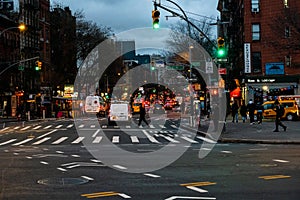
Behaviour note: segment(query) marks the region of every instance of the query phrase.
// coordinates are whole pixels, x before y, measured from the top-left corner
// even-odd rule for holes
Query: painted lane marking
[[[101,136],[97,136],[93,141],[92,143],[100,143],[103,137]]]
[[[97,126],[95,125],[91,125],[90,128],[95,128]]]
[[[20,128],[20,126],[18,126],[13,129],[16,130]]]
[[[40,124],[39,126],[34,127],[33,130],[37,130],[37,129],[41,128]]]
[[[118,165],[113,165],[113,167],[124,170],[127,169],[126,167]]]
[[[139,143],[139,140],[137,136],[130,136],[132,143]]]
[[[101,129],[97,129],[93,135],[92,136],[92,137],[96,137],[98,133],[99,133]]]
[[[179,128],[175,125],[171,125],[172,128],[176,129]]]
[[[146,173],[143,175],[154,178],[159,178],[161,176],[157,175],[148,173]]]
[[[154,125],[150,124],[149,127],[153,129],[155,128]]]
[[[142,130],[142,131],[146,136],[152,143],[161,143],[155,139],[155,138],[148,133],[147,132],[146,130]]]
[[[75,158],[79,158],[81,156],[77,155],[73,154],[74,155],[70,155]]]
[[[65,153],[62,151],[56,151],[56,153],[61,154]]]
[[[93,181],[94,179],[90,177],[86,176],[80,176],[83,178],[90,181]]]
[[[32,157],[30,156],[26,156],[27,159],[32,159]]]
[[[231,154],[233,152],[231,151],[221,151],[222,153]]]
[[[46,137],[32,144],[33,145],[38,145],[43,143],[46,142],[46,141],[51,139],[51,137]]]
[[[21,129],[19,130],[23,131],[28,129],[32,126],[27,126]]]
[[[126,199],[132,198],[130,196],[123,193],[119,193],[119,197],[120,196]]]
[[[38,137],[36,138],[38,139],[42,138],[51,134],[57,131],[57,129],[55,129],[53,130]]]
[[[217,183],[213,182],[192,182],[194,183],[190,183],[180,184],[180,186],[186,186],[184,187],[193,186],[203,186],[214,185]]]
[[[164,129],[167,128],[163,125],[159,125],[159,127]]]
[[[273,159],[274,162],[287,163],[291,161],[277,159]]]
[[[72,144],[77,144],[83,141],[85,137],[78,137],[77,139],[72,142]]]
[[[77,127],[82,128],[84,127],[84,124],[82,124]]]
[[[61,164],[61,166],[65,167],[66,166],[78,164],[75,162],[71,162],[73,163],[69,163]]]
[[[206,193],[209,191],[199,188],[198,188],[194,186],[189,186],[185,187],[187,188],[200,193]]]
[[[12,144],[12,146],[16,146],[24,144],[32,140],[34,138],[28,138],[24,140],[14,144]]]
[[[112,143],[116,144],[114,143],[119,143],[119,136],[113,136],[112,141]]]
[[[102,161],[94,159],[89,159],[93,162],[98,163],[102,163]]]
[[[58,129],[61,128],[63,125],[59,125],[54,128]]]
[[[289,178],[292,176],[280,175],[271,175],[267,176],[261,176],[258,178],[262,179],[267,180],[280,179],[285,178]]]
[[[52,127],[52,125],[49,125],[44,128],[44,129],[48,129]]]
[[[90,198],[107,197],[110,196],[115,196],[119,195],[119,193],[112,191],[108,191],[110,192],[100,192],[96,193],[84,194],[80,195],[83,197]]]
[[[191,143],[198,143],[198,142],[187,137],[183,136],[181,138]]]
[[[175,140],[172,138],[171,137],[160,134],[159,135],[159,136],[164,138],[170,142],[173,143],[181,143],[179,141]]]
[[[41,164],[48,165],[49,163],[44,161],[40,161]]]
[[[126,125],[126,129],[130,129],[132,127],[130,125]]]
[[[3,128],[5,129],[0,130],[0,132],[2,132],[10,128],[8,127]]]
[[[77,168],[75,167],[80,167],[80,164],[77,164],[69,166],[65,167],[68,169]]]
[[[67,128],[71,128],[75,125],[73,124],[71,124],[67,126]]]
[[[209,143],[214,144],[218,142],[215,141],[204,137],[198,136],[197,136],[197,138]]]
[[[57,140],[51,143],[54,144],[56,144],[54,145],[59,144],[68,139],[68,137],[62,137]]]
[[[1,143],[0,142],[0,146],[2,146],[13,142],[17,140],[18,139],[12,139],[5,142]]]
[[[58,168],[57,169],[64,172],[68,170],[65,169],[60,167]]]

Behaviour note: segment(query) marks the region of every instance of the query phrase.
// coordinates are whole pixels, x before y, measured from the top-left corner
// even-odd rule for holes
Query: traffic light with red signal
[[[161,26],[159,25],[160,11],[159,10],[153,10],[152,13],[153,25],[153,29],[157,29]]]

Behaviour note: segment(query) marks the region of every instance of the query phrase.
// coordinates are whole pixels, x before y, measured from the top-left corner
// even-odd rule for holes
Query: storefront
[[[272,100],[278,98],[278,96],[283,95],[291,95],[300,94],[299,87],[299,82],[300,76],[277,76],[267,77],[257,76],[255,77],[246,77],[245,81],[245,85],[242,91],[245,97],[246,103],[249,99],[253,99],[256,102],[263,102],[268,100]]]

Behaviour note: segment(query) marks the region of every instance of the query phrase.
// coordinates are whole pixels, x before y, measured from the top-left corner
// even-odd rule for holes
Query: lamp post
[[[5,32],[12,29],[19,29],[21,32],[26,30],[26,25],[22,23],[18,26],[16,27],[10,27],[5,29],[0,32],[0,36]]]

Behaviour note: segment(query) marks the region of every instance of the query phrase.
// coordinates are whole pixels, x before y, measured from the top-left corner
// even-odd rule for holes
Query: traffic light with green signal
[[[153,10],[152,13],[153,25],[153,29],[158,29],[160,27],[159,23],[160,11],[158,10]]]
[[[224,38],[220,37],[217,39],[217,48],[218,46],[217,52],[217,56],[218,58],[222,58],[226,57],[225,41]]]
[[[42,62],[38,60],[38,61],[35,62],[35,70],[38,71],[42,69]]]

